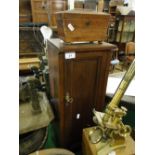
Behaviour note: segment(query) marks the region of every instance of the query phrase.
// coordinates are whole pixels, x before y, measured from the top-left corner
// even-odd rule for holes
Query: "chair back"
[[[126,42],[125,53],[127,55],[131,53],[135,53],[135,43],[133,42],[128,42],[127,44]]]

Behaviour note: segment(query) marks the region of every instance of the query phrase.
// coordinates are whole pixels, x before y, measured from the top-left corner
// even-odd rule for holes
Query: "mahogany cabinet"
[[[58,103],[59,110],[60,124],[60,139],[62,147],[69,148],[73,148],[75,144],[81,141],[82,137],[82,129],[93,125],[92,119],[93,115],[92,111],[94,107],[97,110],[102,111],[105,104],[104,102],[108,75],[110,62],[112,56],[113,50],[117,47],[111,44],[103,42],[102,44],[95,43],[91,43],[65,44],[62,40],[58,39],[49,39],[48,42],[48,55],[49,71],[51,92],[52,100]]]

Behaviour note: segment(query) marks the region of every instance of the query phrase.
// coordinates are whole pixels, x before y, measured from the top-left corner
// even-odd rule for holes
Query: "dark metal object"
[[[29,90],[29,89],[28,85],[24,83],[22,85],[22,82],[20,82],[19,89],[19,100],[22,102],[24,102],[30,99]]]
[[[48,62],[46,56],[43,56],[39,59],[41,59],[41,66],[39,70],[37,67],[32,67],[31,70],[33,72],[35,77],[39,80],[40,80],[41,84],[40,83],[40,87],[39,89],[46,92],[47,97],[50,99],[50,88],[49,79]]]
[[[39,80],[37,78],[33,77],[30,78],[26,81],[22,83],[23,82],[20,82],[20,86],[19,90],[20,88],[19,95],[19,100],[21,101],[20,103],[27,101],[31,101],[32,106],[34,114],[35,113],[40,113],[41,111],[41,110],[38,98],[38,89],[42,88],[41,87],[41,84]]]
[[[42,112],[41,111],[40,104],[39,103],[37,91],[37,87],[40,83],[39,80],[29,80],[28,84],[30,88],[30,92],[31,100],[33,111],[35,114],[38,113]]]

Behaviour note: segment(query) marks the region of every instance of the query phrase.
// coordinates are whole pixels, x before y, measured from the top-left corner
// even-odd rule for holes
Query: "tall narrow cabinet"
[[[102,44],[95,43],[67,44],[63,42],[59,39],[50,39],[48,42],[48,57],[50,82],[52,101],[56,102],[58,103],[60,119],[60,136],[61,146],[67,148],[73,148],[82,138],[82,129],[94,125],[92,120],[93,116],[92,111],[94,107],[97,110],[102,111],[105,105],[104,101],[105,97],[106,88],[110,62],[112,55],[113,51],[116,47],[111,44],[103,42]]]

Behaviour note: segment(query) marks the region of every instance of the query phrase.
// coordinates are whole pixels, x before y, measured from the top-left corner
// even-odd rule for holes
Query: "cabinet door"
[[[63,143],[67,144],[68,145],[72,144],[81,140],[82,133],[82,129],[86,127],[92,126],[93,124],[92,120],[93,116],[92,110],[94,108],[101,111],[103,110],[105,92],[109,67],[108,68],[111,54],[110,55],[109,51],[105,52],[97,52],[93,51],[95,52],[83,52],[75,53],[75,58],[71,59],[65,59],[64,62],[64,68],[65,72],[64,79],[64,96],[65,94],[64,101],[64,120],[65,121],[61,123],[64,123],[63,134]]]

